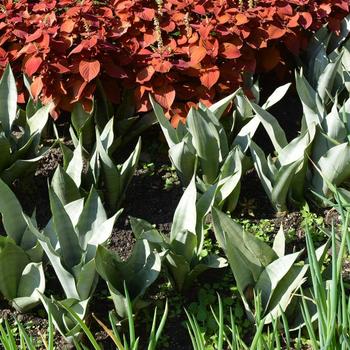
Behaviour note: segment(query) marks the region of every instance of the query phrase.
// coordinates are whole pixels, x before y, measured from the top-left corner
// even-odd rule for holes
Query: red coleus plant
[[[0,72],[9,61],[19,78],[22,71],[31,79],[31,94],[36,99],[55,101],[56,109],[53,114],[56,118],[60,109],[71,110],[76,101],[82,102],[86,110],[91,110],[97,77],[104,88],[109,99],[115,103],[119,102],[121,89],[135,89],[135,101],[138,111],[150,110],[148,96],[151,92],[157,101],[166,109],[176,124],[185,114],[190,105],[199,101],[207,104],[237,88],[242,82],[242,73],[246,71],[253,72],[257,69],[270,70],[280,64],[282,45],[296,55],[305,45],[308,32],[316,30],[328,20],[331,29],[337,31],[341,20],[349,11],[349,0],[291,0],[268,0],[253,1],[255,7],[247,8],[244,4],[249,1],[219,0],[113,0],[107,1],[77,0],[4,0],[0,6]],[[24,102],[23,90],[18,100]]]

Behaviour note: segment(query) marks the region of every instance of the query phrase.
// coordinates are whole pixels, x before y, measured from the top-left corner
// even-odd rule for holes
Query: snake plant
[[[22,312],[26,311],[34,307],[40,303],[39,292],[43,293],[45,289],[45,280],[42,259],[43,251],[35,236],[30,232],[24,219],[22,207],[16,197],[7,185],[0,179],[0,211],[2,219],[2,223],[5,230],[6,236],[0,236],[0,292],[6,299],[10,301],[13,307]]]
[[[46,149],[40,146],[40,142],[41,134],[47,122],[51,105],[49,104],[35,111],[29,111],[30,105],[27,111],[21,119],[22,114],[17,105],[17,91],[15,79],[9,64],[3,74],[0,81],[0,176],[6,183],[10,184],[17,178],[25,175],[29,172],[34,170],[37,163],[43,156]]]
[[[61,147],[63,155],[64,161],[63,167],[59,166],[56,170],[52,180],[52,187],[62,202],[66,204],[81,197],[92,185],[102,193],[109,209],[113,212],[119,209],[124,198],[126,190],[137,167],[141,149],[141,139],[138,140],[134,150],[123,164],[116,164],[112,157],[112,150],[114,139],[113,124],[114,120],[112,118],[106,125],[101,134],[96,127],[96,142],[92,155],[88,155],[83,146],[83,140],[79,138],[73,151],[65,145],[61,143]]]
[[[36,237],[43,249],[51,264],[62,287],[65,297],[63,301],[58,302],[53,296],[48,297],[41,293],[41,300],[47,311],[51,313],[55,326],[64,337],[71,338],[76,336],[79,331],[79,326],[67,316],[67,312],[61,304],[71,308],[82,318],[86,313],[89,301],[96,287],[98,279],[95,261],[96,251],[99,244],[104,244],[111,235],[114,223],[120,214],[121,210],[108,219],[102,203],[95,189],[91,189],[87,199],[81,198],[64,205],[50,186],[49,191],[52,218],[41,232],[35,225],[29,217],[23,216],[30,230]]]
[[[184,185],[188,185],[196,167],[196,186],[201,193],[205,193],[212,185],[217,184],[215,204],[231,212],[235,209],[240,192],[240,180],[250,166],[250,162],[245,155],[251,139],[255,133],[260,123],[259,119],[254,117],[252,109],[247,99],[240,89],[214,104],[208,108],[200,103],[197,108],[191,108],[187,116],[185,124],[179,123],[177,129],[173,127],[166,117],[161,107],[151,98],[151,103],[169,147],[169,157]],[[277,89],[264,104],[264,108],[269,108],[281,99],[287,91],[290,83]],[[225,111],[234,99],[237,107],[231,115],[223,117]]]

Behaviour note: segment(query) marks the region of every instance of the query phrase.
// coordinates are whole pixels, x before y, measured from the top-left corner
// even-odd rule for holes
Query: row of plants
[[[218,325],[217,348],[222,349],[224,345],[233,348],[277,348],[294,346],[289,333],[305,328],[314,348],[348,348],[348,294],[341,277],[344,257],[349,254],[350,244],[347,211],[350,199],[347,183],[349,179],[349,106],[349,82],[350,42],[347,38],[350,31],[349,18],[345,18],[336,37],[323,26],[311,42],[303,68],[296,72],[296,87],[303,109],[300,135],[288,142],[285,132],[268,110],[287,93],[290,84],[280,87],[262,105],[257,83],[250,83],[255,100],[249,99],[241,89],[207,108],[203,103],[191,108],[185,121],[174,128],[158,103],[151,97],[150,101],[169,147],[169,157],[185,189],[174,213],[170,234],[165,234],[143,219],[131,217],[130,222],[136,242],[129,258],[125,261],[114,251],[106,246],[119,215],[127,187],[137,167],[141,149],[140,138],[125,163],[117,164],[113,155],[126,139],[114,129],[133,130],[133,137],[137,136],[152,119],[143,124],[131,118],[124,119],[99,117],[103,104],[97,103],[94,113],[86,113],[81,105],[77,105],[72,114],[70,132],[72,147],[68,147],[53,125],[56,138],[53,144],[61,149],[63,164],[57,168],[48,185],[51,218],[44,227],[38,227],[35,215],[28,215],[11,189],[14,180],[33,171],[36,163],[49,151],[39,142],[49,127],[50,104],[44,106],[32,96],[23,110],[18,108],[16,81],[9,65],[0,80],[1,126],[0,210],[4,232],[0,237],[0,293],[18,311],[25,312],[41,304],[48,311],[50,328],[46,348],[53,347],[53,327],[65,338],[81,349],[80,338],[84,331],[94,347],[100,348],[85,323],[89,315],[89,304],[95,294],[100,277],[105,281],[114,306],[111,316],[111,330],[98,321],[119,349],[137,349],[139,345],[134,328],[133,314],[145,307],[144,295],[161,275],[166,277],[174,290],[183,294],[190,290],[197,278],[210,270],[230,267],[247,316],[255,324],[256,332],[251,341],[242,338],[232,316],[229,324],[224,323],[222,306],[214,316]],[[277,212],[287,211],[287,204],[302,206],[309,188],[321,204],[334,206],[340,212],[342,229],[333,225],[326,243],[315,250],[310,234],[306,233],[308,257],[301,251],[287,252],[283,228],[275,236],[272,247],[246,231],[229,216],[238,203],[242,178],[254,166],[266,193]],[[188,328],[194,349],[206,349],[206,340],[194,316],[188,313]],[[167,315],[167,306],[158,326],[155,312],[148,349],[154,349],[159,340]],[[266,130],[274,150],[268,157],[257,144],[256,132],[261,125]],[[7,324],[0,330],[0,341],[10,350],[17,344]],[[204,249],[210,229],[222,251],[209,252]],[[117,318],[129,320],[129,340],[116,328]],[[54,275],[60,286],[53,294],[46,286],[50,273]],[[31,348],[30,338],[20,324],[20,344]],[[295,343],[298,348],[301,342],[300,332]],[[283,339],[277,332],[284,325]],[[265,325],[270,325],[267,334],[263,331]],[[318,335],[313,326],[316,321],[318,325]]]
[[[297,253],[284,256],[284,240],[283,231],[279,231],[272,248],[280,258],[278,263],[274,262],[261,275],[261,280],[265,280],[263,284],[254,288],[254,293],[249,297],[252,308],[249,312],[255,327],[248,341],[243,338],[237,325],[232,308],[225,310],[220,296],[218,296],[218,310],[211,309],[217,326],[215,349],[304,349],[305,342],[313,349],[349,349],[349,323],[350,305],[347,287],[342,274],[344,259],[349,253],[349,203],[343,203],[339,192],[333,187],[337,201],[336,207],[341,218],[341,225],[337,226],[332,225],[327,243],[316,250],[312,240],[312,234],[306,226],[306,236],[307,256],[304,264],[294,264],[285,276],[277,270],[293,262]],[[107,325],[94,316],[96,323],[104,330],[118,350],[141,349],[135,326],[133,304],[124,280],[125,311],[128,328],[127,334],[121,327],[114,312],[109,313],[110,325]],[[230,226],[224,234],[227,241],[225,245],[229,250],[229,261],[234,267],[235,276],[241,283],[245,272],[238,272],[237,265],[239,255],[244,258],[250,256],[242,250],[237,254],[236,247],[240,247],[235,240],[244,241],[245,248],[253,247],[249,237],[227,216],[221,214],[223,219],[222,223]],[[21,323],[17,321],[18,332],[5,320],[0,325],[0,343],[5,350],[26,349],[36,349],[37,341],[30,336]],[[66,316],[73,320],[87,338],[86,346],[76,338],[72,338],[76,349],[103,349],[77,311],[70,305],[60,301],[59,306],[66,312]],[[194,314],[186,311],[187,317],[186,323],[193,350],[213,349]],[[168,316],[168,302],[160,319],[155,308],[149,338],[143,347],[149,350],[156,349],[159,344]],[[47,332],[41,336],[45,349],[55,349],[54,338],[55,310],[48,309],[49,326]],[[266,313],[266,290],[273,291],[274,296],[282,296],[279,285],[284,285],[281,290],[287,293],[281,297],[280,304],[275,304],[275,312]],[[299,308],[299,312],[288,313],[283,310],[283,304],[289,303]],[[303,288],[297,293],[288,294],[288,290],[294,288],[297,283],[303,284]],[[253,261],[245,260],[249,265],[253,267]],[[229,313],[228,323],[223,313]],[[299,277],[300,271],[304,277],[302,282]],[[253,258],[262,258],[261,252]],[[292,315],[298,320],[296,325],[293,319]],[[330,258],[331,262],[325,265],[326,260]],[[278,279],[277,290],[273,290]],[[300,299],[299,304],[293,299]],[[254,237],[255,243],[260,240]],[[272,296],[270,303],[274,304]],[[245,300],[249,294],[245,293]]]
[[[304,48],[311,34],[327,22],[332,30],[339,33],[341,20],[349,13],[348,0],[300,1],[197,1],[181,2],[172,0],[118,1],[104,1],[46,0],[39,3],[26,0],[5,0],[0,6],[0,69],[4,70],[10,62],[18,78],[19,101],[23,103],[27,94],[20,73],[25,73],[30,80],[30,91],[35,100],[40,100],[45,104],[52,100],[55,107],[50,113],[54,118],[58,117],[61,109],[71,111],[78,100],[88,112],[93,109],[93,98],[103,89],[111,102],[118,103],[125,98],[125,88],[132,90],[136,111],[143,112],[151,109],[148,97],[149,92],[166,109],[169,117],[173,117],[175,124],[186,115],[187,108],[199,100],[207,105],[236,89],[244,83],[244,72],[267,71],[277,67],[281,74],[293,66],[285,50],[296,55]]]

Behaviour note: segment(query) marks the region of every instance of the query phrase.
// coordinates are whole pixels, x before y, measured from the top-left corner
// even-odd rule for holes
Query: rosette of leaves
[[[63,167],[58,167],[52,179],[52,186],[55,192],[63,203],[66,204],[81,197],[92,185],[103,194],[108,207],[112,212],[117,210],[120,206],[124,198],[128,186],[137,167],[138,162],[141,149],[141,139],[138,140],[134,150],[123,164],[116,164],[112,157],[112,149],[114,140],[113,123],[113,118],[106,125],[101,135],[96,127],[96,142],[91,158],[84,150],[81,139],[77,141],[74,151],[61,143],[61,147],[64,161]]]
[[[20,113],[17,106],[17,91],[15,79],[9,64],[3,74],[0,81],[0,152],[1,156],[0,161],[0,176],[6,183],[10,184],[17,178],[24,175],[29,172],[34,170],[37,163],[43,156],[46,149],[39,147],[42,132],[47,122],[51,105],[49,104],[39,109],[34,112],[30,107],[27,107],[27,113]],[[22,118],[18,117],[22,114]]]
[[[98,282],[98,275],[96,271],[95,261],[96,251],[99,244],[104,244],[111,235],[114,223],[120,214],[121,210],[108,219],[102,203],[95,189],[91,189],[87,199],[81,198],[64,205],[50,186],[49,190],[50,204],[52,218],[41,232],[36,228],[34,223],[26,216],[25,219],[31,232],[35,235],[49,260],[66,296],[63,301],[57,301],[52,295],[50,299],[41,293],[41,300],[47,311],[51,313],[55,326],[61,334],[69,339],[78,334],[80,328],[73,319],[69,317],[66,310],[60,303],[73,309],[82,319],[86,315],[88,303]]]
[[[232,212],[236,207],[240,191],[240,181],[242,176],[251,165],[245,153],[249,146],[250,139],[255,134],[260,122],[258,118],[254,118],[253,111],[240,89],[232,94],[214,104],[208,108],[200,103],[197,109],[192,107],[187,116],[185,124],[179,123],[175,129],[166,117],[161,107],[150,97],[153,108],[169,147],[169,156],[183,184],[188,185],[196,167],[196,184],[199,191],[204,194],[212,185],[217,184],[215,204]],[[287,91],[289,84],[277,89],[264,104],[267,109],[281,99]],[[224,113],[234,99],[237,107],[231,115],[223,118]],[[258,92],[255,98],[259,99]]]
[[[316,132],[311,155],[311,160],[310,171],[308,179],[311,188],[317,195],[326,197],[331,194],[327,181],[336,186],[343,185],[350,177],[350,115],[350,95],[347,90],[345,99],[344,94],[340,102],[338,92],[328,101],[326,107],[326,102],[321,93],[323,90],[327,99],[330,98],[331,86],[327,81],[331,81],[335,75],[336,71],[333,63],[333,70],[328,71],[330,76],[326,79],[321,75],[319,79],[319,86],[323,86],[320,93],[320,88],[314,89],[304,77],[302,72],[296,74],[297,89],[303,105],[304,114],[302,131],[310,129],[310,125],[316,125]]]
[[[198,276],[209,269],[216,268],[221,268],[226,266],[226,260],[214,254],[208,254],[203,250],[205,233],[204,226],[206,217],[213,203],[216,191],[216,185],[212,186],[207,192],[200,196],[197,196],[194,175],[179,202],[174,214],[170,235],[166,236],[154,228],[151,224],[144,220],[135,218],[131,218],[131,225],[134,233],[137,239],[144,239],[148,240],[152,247],[165,254],[164,261],[164,266],[171,282],[179,291],[184,291],[189,288]]]
[[[308,129],[304,130],[300,135],[288,143],[285,133],[276,119],[268,112],[254,103],[250,104],[264,127],[270,138],[275,150],[275,156],[270,155],[266,156],[263,150],[253,141],[250,142],[250,150],[254,165],[264,189],[276,211],[281,212],[287,211],[287,203],[289,201],[296,205],[302,204],[304,200],[305,184],[308,165],[308,158],[315,135],[316,129],[315,124],[310,124]]]
[[[308,269],[308,265],[298,263],[301,252],[289,254],[285,254],[285,238],[282,228],[278,233],[275,238],[272,248],[258,238],[251,234],[244,231],[241,226],[236,223],[228,216],[214,207],[212,211],[214,231],[219,244],[225,252],[248,316],[254,321],[254,313],[253,306],[254,294],[261,294],[262,313],[261,318],[264,318],[265,325],[270,323],[278,317],[285,311],[291,303],[295,293],[304,283],[306,274]]]
[[[338,102],[343,103],[350,91],[350,41],[349,37],[350,29],[350,14],[342,20],[338,33],[331,32],[326,24],[313,35],[306,51],[305,63],[303,65],[303,70],[306,78],[311,86],[318,94],[328,113],[332,107],[332,101],[335,95],[338,95]]]
[[[86,151],[92,152],[96,143],[96,134],[95,129],[102,133],[109,121],[113,119],[112,129],[113,133],[113,142],[108,151],[110,155],[119,150],[124,146],[129,143],[140,135],[151,126],[156,123],[156,118],[153,112],[146,113],[141,116],[137,115],[133,98],[133,91],[125,90],[121,101],[118,105],[118,107],[115,111],[113,104],[108,99],[100,82],[97,82],[97,91],[95,95],[93,109],[91,113],[85,111],[81,103],[75,103],[71,115],[71,124],[70,133],[75,146],[77,147],[79,140]]]
[[[36,238],[29,230],[23,216],[23,212],[21,206],[16,197],[7,185],[0,179],[0,211],[2,220],[2,224],[5,230],[6,236],[0,236],[0,293],[19,311],[24,312],[36,306],[40,301],[39,292],[43,293],[45,289],[45,280],[42,262],[42,249]]]
[[[96,267],[99,274],[106,282],[110,292],[117,314],[123,318],[127,316],[128,304],[128,296],[126,295],[124,286],[126,286],[133,309],[138,310],[148,304],[141,299],[147,289],[157,278],[161,270],[161,262],[162,254],[159,254],[146,239],[137,239],[130,257],[125,262],[120,258],[117,252],[113,252],[102,246],[98,247],[96,255]]]

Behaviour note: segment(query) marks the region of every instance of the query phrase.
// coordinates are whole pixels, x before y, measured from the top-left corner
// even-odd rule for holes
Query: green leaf
[[[30,262],[30,261],[24,250],[17,246],[11,238],[7,237],[0,236],[0,290],[4,297],[10,300],[14,299],[17,295],[18,286],[24,269]]]
[[[212,212],[214,231],[217,240],[222,249],[224,250],[229,262],[232,271],[235,277],[240,294],[243,295],[246,288],[255,284],[255,283],[262,270],[261,262],[248,250],[243,239],[243,232],[241,227],[225,214],[214,207]]]
[[[155,114],[160,125],[164,135],[168,144],[169,148],[173,146],[179,142],[180,140],[178,139],[176,131],[166,117],[162,108],[153,98],[150,94],[150,101],[153,108]]]
[[[65,205],[80,198],[81,197],[79,189],[76,184],[73,180],[61,166],[59,165],[56,170],[52,178],[51,186],[61,202]]]
[[[181,141],[173,146],[169,150],[169,157],[172,163],[176,169],[181,181],[184,185],[188,185],[193,175],[195,167],[196,161],[196,157],[190,150],[190,149],[185,141]]]
[[[17,294],[12,303],[12,304],[18,311],[25,312],[34,307],[40,302],[40,298],[38,292],[44,293],[45,287],[45,277],[43,268],[42,263],[30,263],[24,268],[18,287]]]
[[[326,103],[329,99],[329,95],[331,95],[333,87],[334,80],[336,76],[338,69],[338,68],[341,63],[341,55],[342,57],[341,53],[337,58],[335,62],[333,62],[329,63],[321,74],[318,80],[317,87],[317,92],[323,102]]]
[[[267,109],[271,107],[283,99],[288,90],[291,85],[291,83],[288,83],[284,85],[279,87],[271,94],[263,105],[262,108],[266,110]]]
[[[9,187],[0,179],[0,212],[2,216],[2,223],[8,236],[10,237],[15,241],[17,245],[21,245],[22,238],[25,231],[27,227],[27,225],[22,215],[23,212],[20,204],[16,197]],[[33,235],[33,245],[36,238]]]
[[[218,132],[213,123],[208,123],[198,111],[193,108],[192,107],[187,117],[187,121],[188,129],[192,136],[192,143],[199,157],[203,173],[203,177],[207,183],[212,184],[215,180],[218,174],[220,157],[219,155],[220,137]]]
[[[98,276],[96,270],[95,259],[91,260],[87,263],[82,266],[76,274],[76,278],[77,290],[79,294],[80,298],[80,300],[85,300],[91,297],[97,285],[98,280]]]
[[[70,269],[79,264],[82,256],[82,252],[77,235],[75,231],[71,220],[63,206],[58,197],[54,192],[52,188],[49,188],[50,206],[51,209],[54,227],[60,244],[60,253],[62,257],[62,261],[67,268]]]
[[[191,181],[181,198],[175,211],[172,224],[170,236],[170,243],[174,240],[179,232],[184,231],[195,232],[196,228],[196,222],[197,218],[196,211],[196,202],[197,194],[195,182],[195,176],[193,176]]]
[[[273,244],[273,250],[276,252],[277,256],[281,258],[282,257],[285,255],[285,235],[283,230],[283,226],[281,225],[275,237]]]
[[[300,252],[295,253],[287,255],[277,259],[270,263],[262,272],[255,286],[255,290],[261,292],[262,305],[266,308],[272,296],[273,291],[277,288],[278,284],[291,268],[300,254]]]
[[[350,177],[350,143],[344,143],[333,147],[326,153],[322,156],[316,164],[317,168],[320,170],[321,174],[316,171],[312,179],[312,186],[317,193],[326,195],[328,192],[328,187],[326,183],[323,179],[324,176],[327,180],[331,183],[337,186]]]
[[[17,108],[17,92],[15,79],[10,66],[8,64],[1,78],[0,83],[0,104],[1,108],[0,113],[0,120],[1,126],[7,137],[10,135],[11,128],[13,123],[16,118]]]
[[[74,182],[76,186],[76,188],[79,188],[81,184],[81,179],[84,167],[83,152],[81,140],[79,140],[79,142],[78,146],[74,150],[72,158],[68,164],[66,170],[66,172],[71,178]]]
[[[237,89],[235,92],[220,100],[209,107],[209,110],[215,115],[218,120],[220,119],[227,108],[232,101],[235,97],[240,91],[240,89]]]
[[[271,194],[271,201],[277,211],[282,212],[287,210],[287,196],[290,189],[290,185],[292,182],[294,176],[303,163],[304,159],[300,159],[300,160],[290,164],[281,167],[275,177],[273,187]]]
[[[172,240],[170,244],[171,250],[171,252],[176,254],[177,255],[181,256],[190,264],[195,254],[195,251],[197,247],[197,238],[195,234],[186,230],[182,230],[184,231],[178,231],[175,236]]]
[[[62,264],[60,257],[53,247],[48,236],[41,233],[39,231],[33,224],[30,218],[24,215],[23,216],[27,223],[28,227],[34,235],[38,238],[39,242],[46,254],[57,276],[67,297],[68,298],[72,298],[79,299],[79,295],[76,288],[74,276],[69,272],[66,269]]]
[[[123,295],[124,292],[124,281],[133,301],[140,296],[143,295],[147,288],[155,281],[159,274],[161,267],[161,262],[159,254],[152,251],[150,244],[145,240],[137,240],[130,258],[126,261],[122,261],[116,253],[108,250],[102,246],[98,247],[96,255],[96,269],[103,279],[108,282],[109,288],[112,294],[114,289]],[[124,310],[124,305],[116,305],[117,310]]]
[[[268,112],[259,106],[252,102],[251,101],[251,105],[257,117],[259,117],[260,121],[264,127],[266,131],[269,136],[274,147],[278,154],[288,143],[285,134],[285,133],[278,122],[277,119]]]

